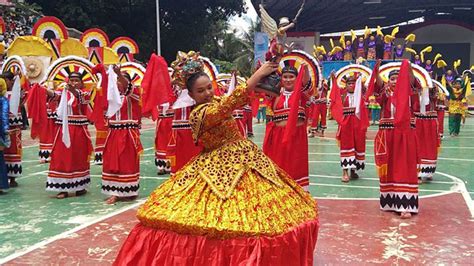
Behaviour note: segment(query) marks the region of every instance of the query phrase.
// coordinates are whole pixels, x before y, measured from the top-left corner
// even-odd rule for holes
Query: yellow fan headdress
[[[330,42],[331,48],[334,48],[335,44],[334,46],[334,42],[332,38],[330,38]]]
[[[437,61],[438,60],[443,56],[439,53],[437,53],[433,61],[433,66]]]
[[[383,37],[383,35],[382,30],[380,26],[377,26],[377,30],[376,31],[377,35]]]
[[[391,33],[391,37],[392,35],[394,38],[399,31],[399,27],[398,26],[394,28]]]
[[[365,26],[364,37],[366,40],[367,38],[371,33],[371,30],[367,27],[369,26]]]
[[[345,38],[344,33],[342,33],[340,38],[339,41],[340,45],[341,43],[341,47],[345,47]]]
[[[422,62],[426,61],[424,59],[424,54],[427,53],[428,53],[432,51],[432,46],[427,46],[427,47],[420,51],[421,62],[422,60]],[[434,65],[434,62],[433,63]]]
[[[405,50],[410,53],[414,55],[417,55],[417,53],[414,49],[407,47],[406,46]]]
[[[354,30],[351,29],[352,42],[354,42],[354,41],[357,37],[356,32],[355,34]]]
[[[443,60],[439,60],[437,63],[437,67],[439,68],[443,68],[447,66],[446,62]]]
[[[405,39],[405,41],[408,41],[415,42],[416,38],[416,35],[412,33],[413,34],[409,34]]]

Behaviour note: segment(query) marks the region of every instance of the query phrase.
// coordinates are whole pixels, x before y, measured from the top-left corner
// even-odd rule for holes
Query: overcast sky
[[[238,34],[248,30],[251,21],[256,21],[258,16],[250,0],[242,0],[244,1],[247,8],[247,12],[240,17],[238,16],[234,16],[229,19],[230,28],[238,30]]]

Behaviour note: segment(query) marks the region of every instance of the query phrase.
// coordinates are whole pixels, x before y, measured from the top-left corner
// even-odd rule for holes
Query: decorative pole
[[[160,13],[159,4],[159,0],[156,0],[156,8],[157,26],[157,54],[160,55],[161,55],[161,45],[160,28],[160,16],[159,11]]]

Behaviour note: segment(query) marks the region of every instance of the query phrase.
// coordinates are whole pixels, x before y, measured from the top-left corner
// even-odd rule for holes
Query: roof
[[[298,19],[298,23],[294,30],[300,32],[315,32],[328,33],[346,31],[352,29],[361,29],[365,27],[388,26],[404,22],[421,17],[424,17],[426,23],[435,20],[450,20],[462,22],[467,24],[474,25],[474,0],[399,0],[306,0],[304,10]],[[292,18],[295,16],[301,4],[301,0],[252,0],[252,3],[257,11],[260,10],[258,6],[262,1],[266,10],[275,20],[284,16]]]

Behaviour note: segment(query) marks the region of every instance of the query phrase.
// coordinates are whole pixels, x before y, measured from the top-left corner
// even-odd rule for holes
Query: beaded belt
[[[327,99],[318,99],[313,102],[316,104],[327,104]]]
[[[173,117],[174,115],[174,113],[172,112],[168,112],[170,113],[166,112],[164,115],[161,111],[158,117],[159,118],[166,118]]]
[[[135,122],[127,122],[123,123],[117,122],[109,122],[109,128],[112,129],[137,129],[139,128],[139,124]]]
[[[418,119],[437,119],[437,113],[435,112],[426,112],[425,114],[419,113],[415,113],[415,117]]]
[[[189,121],[173,121],[172,126],[173,129],[179,129],[177,130],[184,129],[191,129],[191,125],[190,125]]]
[[[88,125],[89,124],[89,120],[85,117],[79,117],[75,116],[77,117],[69,117],[68,120],[68,124],[78,126]],[[56,124],[62,124],[62,120],[58,119],[56,119]]]
[[[355,115],[355,109],[354,107],[351,107],[347,108],[343,108],[343,115],[347,116],[348,115]]]
[[[379,129],[383,130],[388,129],[394,129],[394,119],[381,119],[379,122]],[[410,120],[410,126],[412,129],[416,128],[416,123],[415,125],[416,120],[412,118]]]
[[[379,129],[394,129],[394,121],[393,119],[389,119],[385,120],[386,119],[381,119],[379,122]]]
[[[289,114],[285,113],[286,114],[275,114],[271,117],[271,121],[276,122],[278,122],[288,120]],[[306,117],[304,113],[299,112],[298,115],[298,119],[306,119]]]

